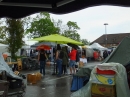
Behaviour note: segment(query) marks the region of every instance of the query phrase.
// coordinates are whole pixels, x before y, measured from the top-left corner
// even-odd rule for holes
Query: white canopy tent
[[[0,44],[0,52],[8,55],[8,56],[12,56],[11,55],[8,51],[8,45]],[[25,45],[21,47],[16,53],[17,56],[20,56],[21,49],[23,49],[27,51],[28,54],[30,51],[30,46],[29,45]]]
[[[93,48],[88,45],[83,45],[85,46],[79,46],[80,50],[82,51],[84,48],[86,55],[87,58],[92,58],[93,56],[93,52],[94,52]],[[82,54],[82,53],[81,52],[81,54]]]
[[[106,50],[108,49],[104,47],[97,43],[92,43],[94,44],[90,45],[91,48],[96,49],[102,50]]]
[[[103,56],[104,49],[105,50],[106,50],[108,49],[104,47],[97,43],[93,43],[93,44],[89,46],[94,49],[98,49],[100,51],[100,55]]]
[[[0,52],[3,53],[8,51],[8,45],[2,44],[0,42]]]

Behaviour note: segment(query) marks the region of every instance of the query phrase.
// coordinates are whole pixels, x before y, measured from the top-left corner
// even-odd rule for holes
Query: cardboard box
[[[113,75],[105,75],[95,74],[95,76],[92,81],[95,83],[103,84],[108,85],[115,85],[115,76]]]
[[[37,75],[35,74],[27,74],[27,82],[29,83],[36,84],[38,80],[37,79]]]
[[[115,96],[108,96],[102,95],[92,94],[91,97],[117,97]]]
[[[106,85],[102,84],[92,83],[91,90],[91,94],[95,94],[100,95],[110,96],[113,97],[114,96],[115,97],[116,95],[116,90],[115,85]]]

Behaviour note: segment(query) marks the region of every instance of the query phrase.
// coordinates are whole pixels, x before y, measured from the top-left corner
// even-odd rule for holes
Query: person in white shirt
[[[80,58],[79,67],[83,67],[83,66],[87,65],[87,59],[84,54],[83,56],[82,54],[82,58]]]

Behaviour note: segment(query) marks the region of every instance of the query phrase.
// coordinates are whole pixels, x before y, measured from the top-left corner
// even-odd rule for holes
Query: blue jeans
[[[40,73],[44,75],[45,75],[45,67],[46,61],[40,61]]]
[[[56,60],[58,68],[58,76],[61,76],[62,72],[62,61],[63,60],[60,59]]]
[[[75,67],[76,63],[76,61],[72,60],[70,60],[69,65],[71,67]]]

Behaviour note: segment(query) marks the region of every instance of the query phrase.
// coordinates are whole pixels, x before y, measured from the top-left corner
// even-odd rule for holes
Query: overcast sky
[[[60,19],[64,22],[62,23],[65,24],[69,21],[72,21],[77,22],[77,23],[80,28],[80,30],[78,30],[79,35],[80,33],[81,39],[86,39],[91,42],[93,41],[102,35],[105,34],[105,28],[104,23],[108,23],[107,28],[107,34],[118,33],[129,33],[130,31],[130,9],[129,7],[125,7],[109,6],[97,6],[95,7],[91,7],[75,12],[72,13],[59,15],[51,14],[51,17],[55,19]],[[33,43],[31,42],[30,42],[31,44]]]

